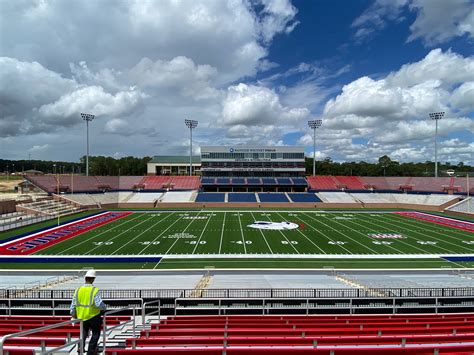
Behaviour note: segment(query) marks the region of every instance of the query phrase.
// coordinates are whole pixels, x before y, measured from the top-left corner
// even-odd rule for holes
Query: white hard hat
[[[85,275],[85,277],[96,278],[96,271],[94,269],[90,269],[90,271],[89,269]]]

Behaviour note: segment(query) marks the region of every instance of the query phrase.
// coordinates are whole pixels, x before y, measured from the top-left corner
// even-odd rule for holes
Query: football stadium
[[[0,254],[0,355],[52,354],[163,355],[191,354],[208,355],[287,354],[474,355],[474,54],[473,0],[213,0],[184,0],[30,1],[0,0]]]
[[[1,255],[4,334],[12,333],[5,343],[9,353],[26,350],[45,351],[59,348],[66,352],[74,351],[78,332],[67,316],[74,289],[81,284],[83,275],[92,268],[100,271],[99,286],[106,302],[113,307],[104,324],[102,347],[110,354],[128,352],[173,354],[182,351],[202,354],[287,352],[294,351],[331,353],[378,352],[382,346],[392,353],[429,353],[470,351],[469,334],[474,318],[474,221],[468,179],[452,177],[377,177],[305,175],[303,147],[223,146],[202,148],[200,157],[191,160],[192,168],[202,175],[92,176],[54,175],[24,176],[30,194],[24,194],[21,201],[3,201]],[[157,173],[190,173],[184,157],[155,157],[148,163],[148,170]],[[20,320],[27,320],[29,327],[13,325]]]

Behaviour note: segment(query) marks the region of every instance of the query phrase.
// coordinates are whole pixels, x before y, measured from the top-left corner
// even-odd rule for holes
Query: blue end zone
[[[162,257],[153,257],[149,256],[145,257],[122,257],[118,256],[110,257],[83,257],[79,256],[75,257],[68,256],[60,257],[32,257],[22,256],[20,257],[17,256],[13,257],[4,257],[0,258],[0,262],[5,263],[80,263],[122,263],[145,262],[152,262],[156,263],[161,261]]]
[[[443,257],[441,258],[451,262],[474,262],[474,255],[472,256],[461,256],[447,257]]]

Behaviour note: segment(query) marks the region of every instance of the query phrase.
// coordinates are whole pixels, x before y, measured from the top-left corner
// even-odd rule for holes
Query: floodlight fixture
[[[185,119],[185,124],[190,130],[190,159],[189,170],[189,174],[191,177],[193,173],[192,172],[192,130],[196,128],[198,125],[198,121],[196,120]]]
[[[433,120],[435,121],[435,141],[434,139],[435,147],[435,177],[438,177],[438,165],[437,150],[437,146],[438,126],[438,121],[444,117],[445,113],[446,112],[431,112],[433,113],[429,113],[429,117]]]
[[[322,125],[322,120],[320,119],[315,119],[317,120],[312,120],[308,121],[308,125],[312,130],[313,128],[313,176],[315,176],[315,171],[316,151],[316,129],[321,127]]]
[[[95,117],[95,115],[86,113],[82,113],[80,114],[82,118],[82,119],[86,121],[87,139],[87,144],[86,163],[86,176],[90,175],[89,174],[89,122],[93,120]]]

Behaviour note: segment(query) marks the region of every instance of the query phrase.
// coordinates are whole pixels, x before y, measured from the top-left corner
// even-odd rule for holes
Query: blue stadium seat
[[[225,193],[201,193],[203,192],[199,193],[198,194],[195,201],[198,202],[225,202]]]
[[[215,182],[215,178],[204,177],[202,178],[201,179],[201,184],[204,185],[214,185]]]
[[[250,185],[261,185],[262,183],[260,179],[261,178],[247,178],[247,184]]]
[[[280,185],[293,185],[292,180],[291,182],[290,178],[276,178],[276,180],[279,186]]]
[[[217,184],[220,185],[229,185],[230,183],[230,178],[217,178],[216,181]]]
[[[263,185],[275,185],[277,184],[275,180],[275,178],[262,178],[262,181]]]
[[[228,202],[257,202],[256,197],[254,193],[228,193]]]
[[[246,183],[245,178],[232,178],[232,184],[235,185],[245,185]]]
[[[290,179],[292,180],[294,185],[303,186],[307,186],[307,182],[305,178],[301,177],[294,177]]]
[[[316,202],[323,202],[313,193],[288,193],[288,195],[292,201],[297,203],[300,202],[311,202],[309,203]]]
[[[259,193],[258,195],[261,202],[280,202],[285,203],[289,202],[289,201],[284,193]]]

